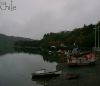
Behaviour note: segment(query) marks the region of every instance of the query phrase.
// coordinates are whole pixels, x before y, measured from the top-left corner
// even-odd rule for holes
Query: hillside
[[[14,43],[17,41],[21,40],[28,41],[33,39],[25,38],[21,37],[9,36],[2,34],[0,34],[0,49],[6,48],[10,48],[13,47]]]
[[[57,33],[48,33],[44,34],[44,37],[40,40],[34,40],[26,38],[20,37],[9,36],[2,34],[0,34],[0,48],[5,47],[5,48],[12,47],[13,47],[14,43],[15,45],[16,46],[21,47],[25,48],[23,47],[37,47],[50,48],[48,47],[53,46],[60,47],[61,44],[68,46],[72,46],[74,44],[77,46],[81,47],[85,47],[90,48],[94,47],[94,43],[95,39],[94,41],[95,36],[93,35],[95,35],[95,31],[94,28],[100,26],[100,22],[98,22],[98,23],[94,25],[93,24],[87,25],[82,26],[84,27],[78,28],[73,29],[73,31],[64,31]]]
[[[84,25],[84,26],[80,28],[76,28],[72,31],[64,31],[57,33],[49,33],[45,34],[42,40],[41,39],[42,43],[42,46],[46,48],[50,47],[51,46],[61,46],[59,45],[63,44],[67,46],[70,46],[74,44],[75,44],[80,47],[88,47],[89,48],[94,47],[95,35],[94,37],[95,33],[94,28],[100,26],[100,22],[98,22],[98,23],[94,25],[92,24],[88,25]]]

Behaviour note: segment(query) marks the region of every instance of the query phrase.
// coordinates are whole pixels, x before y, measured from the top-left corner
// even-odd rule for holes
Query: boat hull
[[[70,80],[74,79],[78,79],[80,76],[80,74],[78,73],[70,73],[65,75],[65,79]]]
[[[59,76],[61,74],[37,74],[39,75],[33,74],[32,76],[32,80],[34,78],[51,78]]]
[[[50,72],[40,71],[36,71],[36,72],[32,74],[32,78],[43,78],[41,79],[46,78],[51,78],[59,76],[62,72],[63,71],[56,71]]]
[[[87,63],[68,63],[68,66],[76,67],[83,66],[90,66],[95,65],[95,62],[91,62]]]

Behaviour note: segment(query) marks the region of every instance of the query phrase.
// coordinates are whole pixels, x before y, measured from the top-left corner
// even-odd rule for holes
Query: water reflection
[[[30,54],[35,54],[42,55],[43,56],[43,60],[48,62],[52,62],[50,63],[54,62],[58,62],[59,59],[57,55],[55,54],[53,54],[51,55],[46,52],[42,52],[41,49],[42,48],[21,48],[15,47],[15,51],[20,53],[21,52],[27,53]]]
[[[72,86],[78,86],[76,85],[83,86],[93,86],[97,84],[98,82],[98,85],[96,86],[100,86],[100,67],[100,62],[98,61],[95,66],[88,67],[72,68],[68,67],[66,64],[66,60],[65,56],[58,54],[60,55],[52,54],[54,55],[50,55],[46,53],[41,53],[39,49],[27,48],[18,48],[14,50],[15,49],[9,48],[2,48],[4,49],[0,49],[0,57],[3,57],[1,58],[0,59],[0,86],[59,86],[63,84],[63,86],[67,86],[65,85]],[[32,77],[31,72],[32,74],[35,70],[42,69],[40,68],[45,68],[49,71],[56,70],[62,70],[63,73],[62,74],[60,77],[58,77],[51,79],[31,79]],[[65,79],[65,74],[71,72],[76,73],[80,73],[80,78],[76,80],[69,81]],[[11,54],[8,54],[9,53]],[[98,56],[99,58],[99,55]]]
[[[14,47],[14,49],[15,51],[20,53],[20,52],[24,53],[23,52],[25,53],[32,54],[41,54],[41,48],[40,47],[36,48],[35,47],[29,48],[18,47]]]
[[[59,55],[53,54],[52,55],[45,53],[38,53],[44,56],[43,57],[44,61],[51,62],[57,62],[58,64],[56,66],[56,70],[62,70],[62,72],[63,72],[61,76],[53,79],[45,80],[41,79],[43,80],[36,79],[38,80],[32,80],[34,81],[38,82],[36,83],[43,86],[59,86],[63,84],[63,86],[67,85],[72,86],[78,86],[76,85],[83,86],[95,86],[98,82],[98,85],[96,86],[100,86],[100,81],[99,83],[100,77],[99,78],[100,74],[100,69],[99,71],[100,67],[100,62],[98,61],[97,61],[95,66],[87,67],[88,66],[84,67],[79,67],[75,68],[77,67],[72,68],[67,66],[66,61],[66,60],[65,56],[64,56],[60,54]],[[75,80],[69,81],[65,79],[66,72],[67,73],[80,73],[80,78]],[[96,55],[98,56],[99,57],[100,57],[100,53]]]
[[[15,51],[13,47],[6,47],[2,46],[1,48],[0,46],[0,55],[4,55],[10,53],[14,53]]]
[[[33,52],[34,49],[25,49],[25,51],[24,51],[20,49],[22,51],[17,51],[13,49],[9,49],[3,48],[0,52],[1,52],[0,57],[0,78],[1,76],[0,81],[0,86],[41,86],[45,85],[44,82],[48,81],[46,80],[42,80],[42,84],[41,82],[40,84],[41,80],[35,80],[33,81],[31,80],[32,76],[31,74],[35,71],[41,69],[41,68],[45,68],[46,70],[51,71],[56,70],[56,67],[57,63],[55,62],[50,63],[50,62],[45,60],[44,62],[43,56],[37,53],[38,52]]]
[[[39,78],[40,79],[34,78],[31,80],[34,81],[39,85],[47,86],[49,81],[53,78],[47,78],[43,79]]]
[[[96,65],[94,66],[87,67],[89,66],[83,67],[68,67],[68,66],[64,64],[60,64],[60,62],[57,66],[57,69],[60,70],[64,71],[63,72],[63,76],[62,74],[61,78],[57,78],[56,80],[51,80],[49,83],[48,81],[49,85],[47,86],[59,86],[63,84],[63,86],[67,85],[70,86],[96,86],[94,85],[99,86],[100,86],[100,80],[99,82],[100,78],[99,75],[100,77],[100,61],[96,62]],[[68,81],[70,80],[66,80],[65,76],[66,74],[66,73],[80,73],[80,78],[78,79]],[[59,83],[56,83],[57,82]]]

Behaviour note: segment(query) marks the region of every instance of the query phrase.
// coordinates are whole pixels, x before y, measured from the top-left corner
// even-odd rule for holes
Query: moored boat
[[[71,57],[67,59],[67,62],[68,66],[85,66],[94,65],[96,61],[96,60],[95,56],[91,53],[85,53],[87,54],[83,54],[81,57],[77,57],[71,56]]]
[[[61,71],[58,71],[46,72],[45,69],[43,69],[38,71],[37,71],[32,74],[32,78],[50,78],[59,76],[61,73]]]
[[[80,76],[80,74],[78,73],[69,73],[65,75],[65,79],[70,80],[74,79],[78,79]]]

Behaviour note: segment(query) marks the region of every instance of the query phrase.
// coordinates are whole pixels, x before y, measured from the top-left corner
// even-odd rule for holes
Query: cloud
[[[53,32],[57,32],[65,30],[71,30],[78,27],[82,27],[85,24],[97,23],[100,19],[99,17],[100,13],[99,9],[100,7],[100,1],[98,0],[91,0],[93,1],[85,0],[50,0],[13,0],[14,3],[12,4],[16,5],[17,9],[17,10],[12,12],[8,11],[2,12],[1,10],[0,13],[0,32],[3,33],[10,35],[15,35],[19,36],[28,37],[35,39],[40,39],[42,38],[44,33]]]

